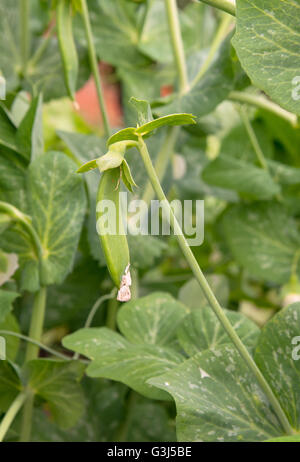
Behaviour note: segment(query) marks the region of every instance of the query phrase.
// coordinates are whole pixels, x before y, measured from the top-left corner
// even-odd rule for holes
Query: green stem
[[[184,92],[188,91],[189,86],[186,62],[185,58],[183,42],[181,34],[179,18],[176,0],[165,0],[165,5],[167,14],[172,47],[176,66],[179,77],[180,87],[180,92]]]
[[[162,181],[164,177],[172,155],[174,151],[174,148],[179,135],[180,127],[169,127],[168,131],[164,141],[155,161],[155,169],[160,181]],[[148,204],[150,204],[151,200],[153,199],[155,194],[150,181],[148,181],[143,195],[142,200]]]
[[[19,411],[25,402],[27,396],[25,391],[19,393],[9,408],[0,424],[0,442],[3,442],[4,439],[6,434],[14,420]]]
[[[40,342],[42,335],[45,314],[46,300],[46,291],[47,291],[46,287],[42,287],[35,295],[32,314],[31,319],[31,323],[29,333],[29,337],[34,340]],[[39,347],[31,342],[27,347],[25,361],[29,361],[38,358]]]
[[[0,330],[0,335],[6,335],[15,337],[25,341],[31,343],[41,349],[42,349],[52,355],[64,360],[69,360],[73,359],[68,356],[58,352],[52,348],[48,347],[42,343],[35,340],[27,336],[10,331],[4,330]]]
[[[231,0],[201,0],[202,2],[207,4],[211,6],[221,10],[233,16],[234,16],[236,15],[236,11],[235,2]]]
[[[86,0],[81,0],[81,5],[84,23],[86,36],[88,47],[91,69],[94,77],[98,99],[103,121],[104,128],[105,134],[108,138],[110,135],[110,127],[106,107],[103,94],[101,85],[101,81],[98,63],[95,50],[93,36],[92,31],[87,4]]]
[[[197,261],[184,236],[181,228],[163,191],[153,165],[146,145],[142,137],[139,137],[139,149],[149,178],[158,198],[161,202],[162,209],[169,221],[183,253],[209,304],[241,356],[255,376],[261,388],[269,400],[282,426],[287,434],[293,434],[293,430],[275,395],[264,377],[246,348],[235,331],[215,296],[199,266]]]
[[[267,162],[265,158],[262,150],[260,146],[254,130],[251,124],[248,116],[246,111],[244,107],[241,107],[240,110],[241,118],[243,122],[249,137],[250,141],[255,152],[259,163],[264,170],[269,171],[269,168]]]
[[[224,38],[232,21],[231,17],[227,15],[224,15],[221,21],[218,29],[216,34],[210,47],[209,52],[203,64],[198,73],[192,82],[191,87],[198,83],[208,69],[215,55],[215,54]]]
[[[261,95],[243,92],[234,91],[229,93],[228,99],[237,102],[241,103],[245,103],[268,111],[282,118],[287,121],[295,128],[299,128],[298,120],[296,115],[280,107],[280,106]]]
[[[114,298],[116,295],[117,289],[114,288],[110,294],[107,294],[101,297],[96,301],[91,310],[85,323],[84,328],[89,328],[91,325],[94,317],[96,313],[104,301]]]
[[[33,310],[31,318],[31,323],[29,333],[29,337],[38,342],[40,342],[42,334],[45,314],[46,300],[46,288],[42,287],[35,295]],[[22,424],[20,441],[26,442],[30,440],[32,421],[32,419],[34,400],[34,394],[28,391],[29,395],[24,407],[23,419]],[[36,344],[28,343],[25,358],[25,362],[33,360],[38,358],[39,348]]]
[[[22,64],[22,70],[23,76],[26,76],[27,66],[30,50],[30,31],[29,24],[30,4],[29,0],[20,0],[20,22],[21,26],[20,35],[20,44]]]
[[[132,420],[134,408],[137,400],[137,393],[132,390],[130,390],[128,396],[126,410],[126,416],[123,423],[121,425],[118,432],[116,440],[118,442],[125,442],[127,441],[128,433]]]

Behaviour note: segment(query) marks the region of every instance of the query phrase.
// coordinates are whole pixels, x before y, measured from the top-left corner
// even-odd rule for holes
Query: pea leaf
[[[14,365],[9,361],[0,361],[0,410],[3,412],[7,411],[7,410],[21,389],[21,383],[19,375]]]
[[[167,395],[146,384],[146,380],[162,371],[168,370],[181,362],[183,357],[173,349],[165,344],[169,344],[173,339],[176,327],[186,313],[185,308],[176,302],[169,296],[165,294],[158,294],[154,296],[146,297],[141,300],[142,305],[129,303],[128,314],[125,306],[123,313],[119,315],[118,322],[122,332],[126,335],[127,339],[116,333],[106,328],[98,328],[82,329],[64,338],[63,342],[64,346],[88,357],[93,360],[87,369],[87,375],[94,377],[101,377],[122,382],[148,398],[157,399],[166,399]],[[175,324],[173,331],[167,332],[167,328],[160,312],[160,308],[165,316],[172,320]],[[142,325],[140,334],[134,332],[137,324]],[[148,319],[146,314],[150,309],[154,309],[154,314]],[[147,318],[150,332],[147,332]],[[155,297],[157,306],[154,306]],[[131,318],[130,313],[135,313]],[[142,312],[140,316],[139,307]]]
[[[153,293],[153,294],[134,300],[123,305],[119,312],[117,320],[119,328],[123,335],[133,344],[147,344],[168,345],[175,337],[175,333],[177,328],[189,311],[185,306],[175,300],[173,297],[166,293]]]
[[[63,344],[64,346],[93,360],[100,354],[104,356],[108,355],[111,351],[115,351],[125,349],[129,344],[126,339],[119,334],[107,328],[103,327],[101,328],[89,328],[81,329],[63,339]]]
[[[153,131],[161,127],[166,126],[172,126],[190,124],[195,124],[195,117],[191,114],[185,114],[182,113],[178,114],[172,114],[162,117],[156,119],[143,125],[136,128],[131,127],[121,130],[110,137],[107,142],[108,146],[117,142],[121,141],[130,140],[137,141],[139,136],[147,136]]]
[[[245,194],[249,197],[259,199],[266,199],[271,198],[280,192],[280,188],[278,184],[276,184],[267,170],[263,169],[229,156],[223,155],[219,155],[216,159],[208,164],[204,169],[202,173],[202,179],[209,184],[234,190],[240,193]]]
[[[63,343],[65,347],[87,356],[94,361],[87,367],[87,374],[91,377],[100,377],[122,382],[147,397],[154,399],[168,399],[167,395],[146,384],[146,380],[161,371],[169,370],[177,364],[183,359],[180,355],[170,348],[165,348],[154,345],[132,345],[128,341],[118,334],[106,328],[81,329],[81,330],[64,338]]]
[[[201,351],[218,348],[222,345],[230,342],[229,337],[215,316],[210,307],[206,306],[205,308],[194,310],[184,319],[177,332],[177,336],[180,344],[188,355],[192,356]],[[253,347],[256,343],[260,330],[256,325],[242,314],[227,310],[224,310],[230,322],[239,336],[243,343],[249,347]]]
[[[12,311],[12,304],[17,297],[19,297],[19,294],[15,292],[8,291],[0,289],[0,323],[5,319],[8,313]]]
[[[16,128],[10,119],[5,111],[1,105],[0,107],[0,145],[5,146],[5,147],[15,151],[19,152],[19,148],[16,137]]]
[[[141,126],[136,129],[136,133],[143,136],[147,135],[158,128],[165,126],[171,126],[191,124],[195,124],[195,116],[191,114],[180,113],[172,114],[158,118]]]
[[[122,382],[144,396],[153,399],[169,399],[166,393],[156,389],[152,385],[147,384],[147,380],[152,377],[165,372],[173,368],[183,360],[182,356],[174,350],[170,348],[153,345],[129,345],[127,348],[116,351],[111,350],[106,356],[99,352],[99,356],[87,367],[87,374],[91,377],[101,377]]]
[[[84,371],[85,366],[81,363],[73,361],[57,361],[45,359],[39,359],[28,362],[26,369],[29,379],[29,386],[34,390],[35,394],[47,402],[52,417],[59,426],[63,428],[68,428],[74,425],[81,416],[84,410],[84,406],[82,390],[78,382],[81,378]]]
[[[238,205],[231,208],[225,213],[222,221],[225,238],[228,245],[238,263],[245,267],[254,278],[281,284],[289,280],[294,259],[295,253],[299,248],[300,244],[300,238],[296,224],[284,206],[274,203],[256,203],[248,205]]]
[[[166,101],[165,105],[156,109],[157,114],[164,115],[171,113],[189,112],[193,114],[197,117],[202,117],[210,112],[222,101],[226,98],[229,92],[233,87],[234,78],[230,54],[230,45],[231,33],[221,46],[216,54],[214,59],[205,72],[200,74],[199,73],[197,78],[193,69],[193,75],[190,75],[190,86],[188,91],[181,95],[177,94],[171,102]],[[191,57],[192,64],[200,62],[203,66],[203,59],[197,59],[195,55]],[[201,72],[201,66],[196,70]],[[192,74],[192,69],[189,73]]]
[[[181,302],[192,309],[199,309],[203,308],[207,306],[207,300],[202,291],[196,279],[191,279],[182,286],[179,293],[178,297]],[[210,275],[206,275],[207,280],[213,291],[221,306],[226,307],[228,302],[229,296],[229,287],[227,278],[223,275],[212,275],[208,274]]]
[[[300,376],[299,345],[300,321],[300,303],[296,303],[283,309],[270,320],[262,330],[255,352],[255,360],[272,389],[286,414],[293,428],[299,431],[300,427],[300,393],[299,386]],[[298,343],[293,341],[293,339],[298,339]]]
[[[0,148],[0,200],[10,203],[23,211],[27,211],[26,186],[26,165],[14,151],[4,148]]]
[[[300,102],[298,97],[295,77],[297,77],[297,63],[300,59],[299,50],[300,46],[299,27],[299,0],[286,3],[279,0],[237,0],[237,24],[236,33],[233,39],[233,44],[243,67],[255,85],[262,89],[276,102],[286,109],[300,115]]]
[[[177,411],[177,436],[179,441],[201,442],[260,441],[282,434],[282,429],[274,414],[247,366],[233,346],[225,345],[221,347],[199,353],[167,373],[151,379],[148,382],[170,393],[175,400]]]
[[[124,141],[131,140],[136,141],[138,140],[138,136],[136,134],[136,129],[133,127],[129,127],[119,131],[111,136],[108,140],[107,144],[108,146],[115,143],[120,141]]]
[[[75,166],[73,162],[60,152],[49,152],[33,162],[29,169],[29,199],[33,223],[41,240],[44,252],[44,266],[47,273],[45,284],[60,283],[71,269],[78,243],[85,212],[86,202],[82,180],[75,172]]]
[[[138,125],[143,125],[153,120],[153,118],[150,103],[149,105],[148,101],[138,99],[134,97],[131,97],[129,101],[136,110],[138,115]]]
[[[35,160],[36,158],[44,153],[44,143],[42,121],[42,111],[43,99],[41,94],[35,98],[34,98],[28,110],[19,126],[17,134],[18,143],[22,146],[22,150],[26,156],[29,161]]]

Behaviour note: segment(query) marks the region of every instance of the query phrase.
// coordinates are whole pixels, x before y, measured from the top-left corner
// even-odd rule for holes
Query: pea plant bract
[[[299,0],[283,4],[282,0],[204,0],[200,2],[168,0],[0,0],[1,51],[0,56],[0,381],[0,441],[208,441],[300,441],[300,362],[299,358],[300,314],[300,236],[299,229],[300,155],[300,103],[296,86],[300,79]],[[121,196],[142,200],[146,217],[151,201],[159,200],[161,228],[167,219],[172,235],[124,232],[136,217],[134,205],[124,215]],[[205,238],[203,244],[190,247],[172,201],[205,200]],[[93,106],[99,108],[96,125],[90,122],[78,102],[92,84]],[[107,219],[105,205],[112,204],[114,213]],[[122,122],[114,123],[114,113],[121,114]]]

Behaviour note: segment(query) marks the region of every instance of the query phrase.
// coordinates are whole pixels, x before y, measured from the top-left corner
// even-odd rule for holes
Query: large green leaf
[[[266,324],[261,333],[255,353],[255,360],[266,378],[283,409],[286,413],[293,428],[299,432],[300,428],[300,359],[299,338],[300,330],[300,303],[297,303],[283,309]]]
[[[44,266],[47,273],[46,284],[60,283],[71,269],[78,243],[86,207],[86,199],[82,179],[75,173],[76,165],[62,153],[56,152],[49,152],[33,161],[29,169],[29,201],[34,224],[42,243],[44,255]]]
[[[105,140],[95,135],[85,135],[77,133],[58,131],[58,135],[66,144],[78,162],[80,164],[88,160],[97,158],[103,155],[107,150]],[[97,233],[95,224],[96,222],[96,200],[99,181],[99,171],[92,171],[85,175],[85,180],[88,186],[89,200],[88,236],[91,253],[95,259],[99,261],[101,265],[105,265],[105,260],[101,246],[99,244],[99,237]]]
[[[91,377],[101,377],[122,382],[144,396],[153,399],[168,399],[168,395],[164,392],[155,388],[151,384],[147,384],[147,380],[158,375],[168,371],[182,362],[183,358],[180,354],[170,348],[153,345],[130,345],[125,349],[121,349],[117,351],[111,350],[109,354],[103,355],[99,348],[98,355],[92,363],[87,367],[87,374]]]
[[[256,203],[249,205],[237,205],[228,210],[224,216],[223,221],[223,228],[226,240],[237,262],[247,269],[251,275],[255,278],[273,282],[280,284],[288,281],[290,277],[295,255],[300,246],[300,236],[295,221],[289,215],[285,208],[277,203],[269,202],[271,203]]]
[[[191,356],[207,349],[215,349],[225,344],[230,342],[228,335],[217,319],[211,308],[207,307],[193,311],[183,320],[182,324],[179,328],[177,334],[180,344],[187,354]],[[249,347],[253,347],[256,343],[260,330],[256,325],[242,314],[227,310],[224,310],[230,322],[243,343]]]
[[[203,64],[203,59],[198,60],[196,56],[192,56],[193,64],[200,61],[201,65],[190,77],[191,82],[189,90],[182,95],[176,95],[172,101],[164,106],[155,111],[160,115],[166,115],[170,113],[175,113],[184,112],[191,113],[198,117],[202,117],[210,112],[222,101],[226,98],[233,86],[234,78],[232,65],[230,55],[230,35],[222,44],[208,68],[199,79],[193,80]]]
[[[236,33],[233,39],[233,43],[243,67],[250,77],[255,85],[262,89],[275,101],[288,110],[300,114],[300,101],[296,94],[293,98],[293,90],[297,91],[295,78],[299,76],[300,46],[300,37],[299,33],[300,25],[300,0],[295,0],[288,2],[280,0],[237,0],[237,24]]]
[[[216,349],[203,351],[171,371],[148,381],[152,384],[168,392],[175,398],[177,410],[177,436],[179,441],[203,441],[208,442],[237,441],[262,441],[282,434],[281,427],[247,366],[233,346],[225,345]]]
[[[37,359],[29,362],[26,367],[29,378],[29,385],[34,392],[47,403],[49,409],[52,417],[58,425],[63,428],[67,428],[75,425],[78,420],[81,416],[84,410],[84,405],[82,389],[78,383],[82,376],[85,366],[81,363],[77,361],[57,361],[46,359]]]
[[[205,167],[202,173],[202,179],[209,184],[234,190],[240,193],[246,194],[249,197],[260,199],[267,199],[273,197],[280,192],[280,188],[277,183],[273,180],[270,174],[266,169],[260,168],[227,155],[221,155]]]
[[[88,357],[93,360],[87,369],[87,374],[92,377],[100,377],[122,382],[147,397],[155,399],[165,399],[169,397],[166,394],[146,384],[146,380],[162,371],[168,370],[182,361],[182,356],[170,348],[162,347],[155,345],[140,344],[136,345],[132,344],[122,336],[106,328],[91,328],[89,329],[82,329],[64,338],[63,341],[64,346]]]
[[[189,311],[185,306],[178,302],[167,293],[153,293],[150,295],[134,300],[123,305],[118,314],[117,320],[119,328],[123,335],[131,342],[135,344],[154,344],[163,345],[168,344],[174,339],[176,330],[178,326]]]

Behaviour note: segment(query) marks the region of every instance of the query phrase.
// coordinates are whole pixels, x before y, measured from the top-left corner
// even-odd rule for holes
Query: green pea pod
[[[119,201],[120,168],[115,168],[103,172],[100,182],[97,197],[97,209],[96,213],[97,219],[97,231],[99,235],[101,244],[104,252],[108,268],[115,285],[120,289],[124,276],[128,272],[130,258],[128,245],[121,215],[121,205]],[[107,213],[108,209],[114,211],[110,217]],[[104,201],[111,201],[109,202],[102,202]]]
[[[76,82],[77,84],[78,70],[79,66],[77,52],[72,29],[72,2],[69,0],[59,0],[57,6],[57,23],[58,37],[61,56],[63,64],[65,83],[70,98],[75,102]]]

